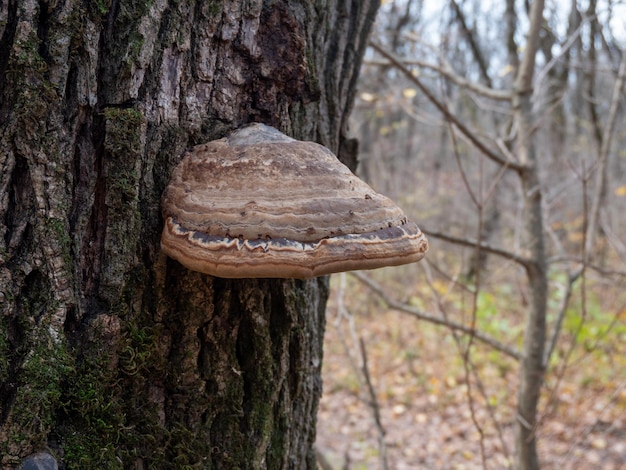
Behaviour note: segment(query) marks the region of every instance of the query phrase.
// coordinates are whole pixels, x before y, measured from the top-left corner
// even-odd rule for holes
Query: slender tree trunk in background
[[[11,0],[0,3],[0,465],[11,468],[33,452],[48,449],[68,468],[166,468],[188,466],[207,468],[314,468],[315,415],[321,391],[320,376],[327,280],[223,280],[192,272],[160,254],[160,194],[185,147],[217,138],[246,122],[259,121],[276,127],[297,138],[320,141],[353,164],[355,143],[345,138],[361,58],[379,1],[221,1]]]
[[[450,4],[455,13],[455,19],[459,24],[464,40],[468,43],[473,57],[480,71],[481,80],[490,87],[492,87],[492,82],[489,76],[487,62],[485,59],[476,39],[473,29],[468,24],[463,11],[456,0],[450,0]]]
[[[534,133],[534,123],[532,110],[533,78],[535,67],[535,56],[539,46],[539,36],[543,21],[544,0],[535,0],[532,4],[530,14],[530,23],[524,55],[519,69],[514,88],[514,116],[517,133],[516,147],[520,162],[524,167],[521,173],[521,181],[524,197],[524,222],[526,243],[529,261],[526,267],[529,286],[530,299],[526,321],[518,398],[516,428],[516,445],[515,468],[519,470],[538,470],[540,466],[536,446],[537,409],[545,374],[543,360],[546,336],[547,294],[548,283],[544,241],[542,190],[539,176],[538,159]]]
[[[515,7],[515,0],[506,0],[505,19],[505,23],[506,27],[505,31],[507,55],[509,64],[512,69],[512,73],[516,75],[519,65],[518,47],[515,36],[517,30],[518,18]]]
[[[587,52],[588,70],[586,74],[587,84],[587,98],[593,136],[596,145],[595,176],[593,186],[590,192],[591,200],[586,230],[585,245],[585,255],[587,259],[595,258],[597,263],[605,258],[606,244],[595,246],[597,241],[604,236],[601,221],[601,213],[607,202],[609,175],[609,156],[620,102],[619,98],[622,94],[626,70],[626,55],[622,55],[612,95],[609,104],[608,112],[602,110],[597,97],[598,92],[597,75],[597,43],[600,43],[601,35],[601,26],[598,21],[596,7],[596,0],[591,0],[586,13],[591,19],[589,23],[588,51]],[[607,103],[602,103],[605,107]]]
[[[590,18],[589,23],[587,59],[586,61],[585,74],[587,88],[586,93],[586,103],[588,108],[590,124],[592,131],[592,135],[596,143],[598,149],[601,147],[602,133],[598,107],[597,109],[596,94],[597,79],[596,81],[597,57],[596,42],[599,34],[598,33],[599,25],[596,16],[596,0],[590,0],[586,14]]]

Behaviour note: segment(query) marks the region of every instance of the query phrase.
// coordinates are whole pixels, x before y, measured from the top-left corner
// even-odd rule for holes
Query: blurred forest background
[[[411,266],[335,276],[329,305],[324,364],[324,395],[320,408],[317,447],[327,468],[460,469],[489,468],[626,469],[626,125],[624,82],[626,74],[626,2],[613,0],[507,1],[455,0],[440,2],[417,0],[383,1],[361,75],[351,132],[360,140],[360,175],[377,190],[393,198],[429,236],[430,250],[426,260]]]

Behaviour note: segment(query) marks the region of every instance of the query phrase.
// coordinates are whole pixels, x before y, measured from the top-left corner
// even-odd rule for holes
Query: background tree
[[[489,468],[588,467],[621,468],[626,463],[622,437],[624,430],[626,299],[623,292],[626,219],[619,216],[626,208],[623,162],[624,77],[623,1],[568,2],[463,0],[440,3],[397,0],[383,5],[362,75],[353,128],[370,140],[367,176],[374,187],[390,192],[429,237],[431,249],[425,263],[388,272],[352,273],[331,298],[329,340],[345,342],[353,374],[346,374],[336,351],[324,374],[336,396],[349,400],[354,394],[369,406],[373,431],[364,437],[354,403],[346,419],[336,407],[333,419],[356,431],[349,437],[367,451],[345,444],[354,460],[372,462],[362,455],[370,450],[364,440],[387,456],[391,467],[446,468],[454,465]],[[327,393],[322,402],[322,418],[334,404]],[[386,338],[384,348],[368,338]],[[367,355],[360,352],[360,339],[368,348]],[[346,375],[361,379],[354,387]],[[376,386],[376,401],[368,384]]]
[[[12,466],[34,451],[48,449],[70,468],[160,468],[190,466],[209,468],[314,468],[315,417],[321,390],[320,374],[327,280],[222,280],[189,271],[159,254],[160,196],[173,167],[186,147],[217,138],[245,123],[259,121],[274,126],[295,137],[322,142],[354,166],[355,143],[345,136],[361,58],[379,2],[307,1],[133,1],[119,0],[61,1],[11,0],[0,3],[0,465]]]

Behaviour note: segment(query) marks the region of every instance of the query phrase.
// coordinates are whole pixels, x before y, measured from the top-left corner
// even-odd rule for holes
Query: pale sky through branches
[[[626,1],[622,0],[617,1],[603,0],[598,0],[597,9],[600,24],[607,25],[611,35],[618,41],[620,47],[626,48]],[[548,0],[546,6],[545,17],[549,19],[550,25],[563,41],[565,34],[570,7],[570,0]],[[433,35],[429,34],[429,41],[436,41],[436,28],[440,22],[442,10],[448,8],[448,3],[432,0],[424,0],[421,14],[420,23],[428,25],[426,31],[433,29]],[[466,2],[469,10],[474,5],[479,5],[478,9],[484,13],[479,17],[490,19],[502,18],[506,2],[499,0],[483,0],[479,2]],[[406,0],[383,0],[382,15],[389,11],[394,4],[403,11]],[[580,11],[584,12],[587,8],[588,0],[578,1]],[[518,2],[518,14],[520,19],[524,18],[521,2]],[[479,22],[476,27],[483,29]],[[470,19],[477,15],[469,15]]]

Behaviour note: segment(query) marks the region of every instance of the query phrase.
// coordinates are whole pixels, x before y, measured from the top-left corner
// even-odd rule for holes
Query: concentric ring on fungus
[[[348,169],[326,148],[316,143],[295,140],[266,125],[254,124],[237,130],[228,137],[197,146],[187,152],[173,173],[162,200],[165,223],[161,241],[162,250],[189,269],[225,278],[307,278],[343,271],[375,268],[417,262],[424,256],[429,246],[425,236],[390,199],[377,193]]]

